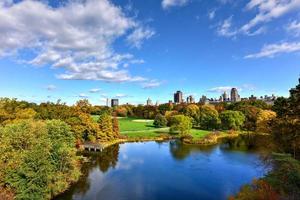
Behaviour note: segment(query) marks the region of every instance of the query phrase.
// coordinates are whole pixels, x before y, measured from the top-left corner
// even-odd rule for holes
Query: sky
[[[194,95],[197,100],[203,95],[210,97],[219,97],[222,92],[227,91],[232,87],[238,88],[241,97],[268,95],[289,96],[289,89],[297,85],[300,72],[300,0],[141,0],[26,0],[0,0],[0,97],[7,97],[39,103],[41,102],[61,100],[71,105],[80,99],[87,98],[93,105],[104,105],[107,98],[119,98],[121,103],[130,103],[135,104],[146,103],[147,98],[163,103],[173,99],[173,93],[179,89],[186,95]]]

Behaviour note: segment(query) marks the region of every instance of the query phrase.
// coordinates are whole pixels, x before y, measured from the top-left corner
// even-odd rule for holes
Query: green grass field
[[[130,138],[143,138],[141,137],[150,138],[156,138],[164,134],[164,135],[169,134],[169,129],[168,127],[164,128],[155,128],[153,125],[153,120],[147,120],[135,118],[119,118],[120,133],[125,136],[126,136]],[[196,129],[192,129],[190,134],[192,135],[194,139],[199,139],[211,133],[211,131],[202,130]],[[95,115],[92,116],[95,121],[97,121],[99,116]]]

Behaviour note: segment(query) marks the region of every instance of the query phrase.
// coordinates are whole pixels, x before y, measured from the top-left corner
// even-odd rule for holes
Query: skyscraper
[[[117,99],[111,99],[111,107],[114,107],[119,105],[119,100]]]
[[[231,91],[231,102],[236,102],[240,101],[240,97],[238,93],[238,90],[236,88],[232,88]]]
[[[147,106],[149,106],[153,105],[152,101],[149,97],[147,100],[147,104],[146,102]]]
[[[174,95],[174,103],[179,103],[179,104],[183,102],[183,93],[181,91],[177,91]]]
[[[224,103],[225,102],[229,100],[227,92],[225,91],[222,95]]]
[[[108,97],[106,100],[106,106],[109,107],[111,106],[111,101]]]
[[[189,97],[188,95],[186,102],[189,103],[195,103],[195,100],[193,96],[191,94]]]

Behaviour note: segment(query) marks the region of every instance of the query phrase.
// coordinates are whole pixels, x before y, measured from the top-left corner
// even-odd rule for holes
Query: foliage
[[[115,112],[117,116],[122,117],[127,117],[127,112],[128,112],[126,108],[127,107],[119,106],[115,108]]]
[[[271,124],[272,120],[276,118],[276,113],[274,111],[268,110],[260,110],[257,116],[256,125],[256,130],[257,132],[266,133],[270,133],[271,131]]]
[[[243,105],[238,107],[237,106],[237,111],[241,111],[245,116],[245,122],[243,127],[247,130],[254,131],[258,128],[256,127],[257,123],[257,117],[259,113],[262,109],[259,108],[251,105]]]
[[[164,114],[168,111],[172,111],[173,109],[173,105],[168,103],[166,104],[161,104],[158,106],[158,110],[162,115],[166,115]]]
[[[300,78],[299,80],[299,84],[294,88],[290,90],[290,97],[287,99],[281,99],[274,103],[273,109],[278,111],[278,117],[273,121],[272,126],[272,135],[275,142],[279,148],[280,152],[290,153],[296,158],[300,158]],[[284,106],[281,109],[280,106]]]
[[[230,197],[229,200],[279,200],[280,198],[279,194],[272,188],[269,183],[263,180],[253,180],[252,184],[243,186],[238,194],[234,197]]]
[[[203,106],[201,106],[199,110],[198,115],[196,119],[197,125],[199,125],[201,129],[210,130],[216,129],[219,127],[220,123],[219,115],[217,111],[214,107],[205,105]]]
[[[276,99],[273,106],[272,105],[272,110],[276,112],[277,114],[277,116],[281,117],[285,117],[288,113],[289,102],[287,98],[281,97],[280,97]]]
[[[120,135],[119,122],[117,117],[116,116],[115,114],[113,117],[113,126],[112,124],[113,128],[113,132],[116,137],[119,137]]]
[[[103,113],[103,114],[99,116],[99,118],[98,122],[101,133],[103,133],[106,137],[107,135],[108,139],[112,139],[115,138],[115,135],[113,131],[112,119],[111,116],[105,113]],[[103,138],[98,137],[98,139],[103,140]]]
[[[160,114],[157,114],[154,120],[153,125],[157,128],[159,128],[167,126],[167,121],[166,117]]]
[[[79,173],[78,159],[74,145],[75,138],[70,131],[70,127],[63,122],[56,120],[43,122],[39,121],[25,120],[14,124],[8,125],[0,129],[0,186],[11,187],[14,189],[16,199],[48,199],[66,189],[69,183],[78,179]]]
[[[178,132],[181,136],[185,136],[189,134],[191,129],[192,129],[192,122],[191,118],[188,117],[183,115],[176,115],[171,118],[171,124],[170,131],[171,133]]]
[[[220,114],[221,124],[222,122],[222,128],[225,129],[230,130],[228,129],[238,130],[242,127],[245,121],[245,117],[243,113],[239,111],[233,111],[227,110],[229,111],[225,111]]]

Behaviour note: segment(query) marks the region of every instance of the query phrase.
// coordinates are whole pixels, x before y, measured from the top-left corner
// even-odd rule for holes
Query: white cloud
[[[101,89],[99,88],[92,88],[94,89],[90,89],[89,92],[92,93],[97,93],[101,91]]]
[[[244,91],[246,90],[250,91],[254,91],[255,90],[255,86],[252,84],[244,84],[240,86],[221,86],[212,88],[206,91],[209,91],[207,92],[218,93],[222,93],[226,92],[228,93],[230,92],[232,88],[237,88],[238,92]]]
[[[163,9],[167,9],[171,7],[180,6],[186,5],[187,4],[189,0],[163,0],[162,3],[162,5]]]
[[[163,83],[157,80],[150,80],[150,81],[143,83],[142,86],[143,89],[149,89],[158,87]]]
[[[215,10],[211,10],[208,14],[209,19],[212,20],[215,18],[216,10],[214,9]]]
[[[226,19],[221,23],[219,25],[217,30],[217,34],[221,36],[230,37],[235,36],[238,32],[236,30],[232,30],[232,16]]]
[[[85,93],[80,93],[78,96],[78,97],[83,98],[88,98],[88,95],[84,94]]]
[[[250,36],[258,35],[266,32],[266,28],[264,27],[265,23],[269,22],[286,14],[300,9],[300,0],[250,0],[246,7],[246,11],[255,10],[256,14],[254,18],[253,18],[245,24],[240,27],[232,28],[232,16],[220,23],[217,30],[218,35],[228,37],[234,37],[239,34],[242,34]],[[227,3],[227,0],[219,0],[220,2]],[[292,25],[299,25],[297,24],[289,24]]]
[[[241,28],[241,31],[245,32],[249,32],[250,30],[251,29],[258,25],[258,24],[268,22],[272,20],[280,17],[290,12],[300,9],[300,1],[298,0],[250,0],[246,7],[247,10],[258,9],[258,14],[251,20]]]
[[[287,31],[292,33],[296,36],[300,36],[300,20],[299,22],[295,21],[291,22],[289,25],[288,23],[287,30]]]
[[[152,29],[143,27],[138,27],[140,28],[135,29],[131,34],[127,36],[127,42],[128,42],[130,46],[138,48],[138,49],[141,48],[143,41],[150,39],[155,33]]]
[[[116,94],[116,96],[114,97],[119,98],[124,98],[131,97],[129,95],[125,94]]]
[[[244,57],[247,58],[256,58],[269,57],[273,57],[279,54],[287,53],[298,52],[300,51],[300,42],[282,42],[284,43],[272,44],[264,45],[260,52],[254,54],[250,54]]]
[[[56,89],[57,87],[54,85],[50,85],[46,86],[46,88],[48,91],[52,91]]]
[[[218,93],[222,93],[226,91],[227,93],[229,91],[234,87],[230,86],[218,86],[220,87],[215,87],[208,90],[208,92]]]
[[[61,79],[96,80],[101,80],[109,82],[121,82],[144,81],[145,78],[138,76],[132,76],[128,70],[121,70],[118,66],[135,59],[133,55],[127,54],[120,54],[114,51],[113,44],[116,39],[126,36],[131,32],[136,35],[132,37],[133,46],[141,47],[143,40],[149,39],[154,33],[150,28],[145,28],[138,22],[124,14],[121,8],[114,5],[109,0],[102,0],[70,1],[56,8],[50,6],[44,3],[48,1],[39,1],[27,0],[16,3],[6,0],[0,2],[0,56],[8,56],[13,54],[17,54],[20,50],[30,50],[37,55],[29,63],[35,65],[49,65],[55,68],[61,68],[62,73],[56,76]]]

